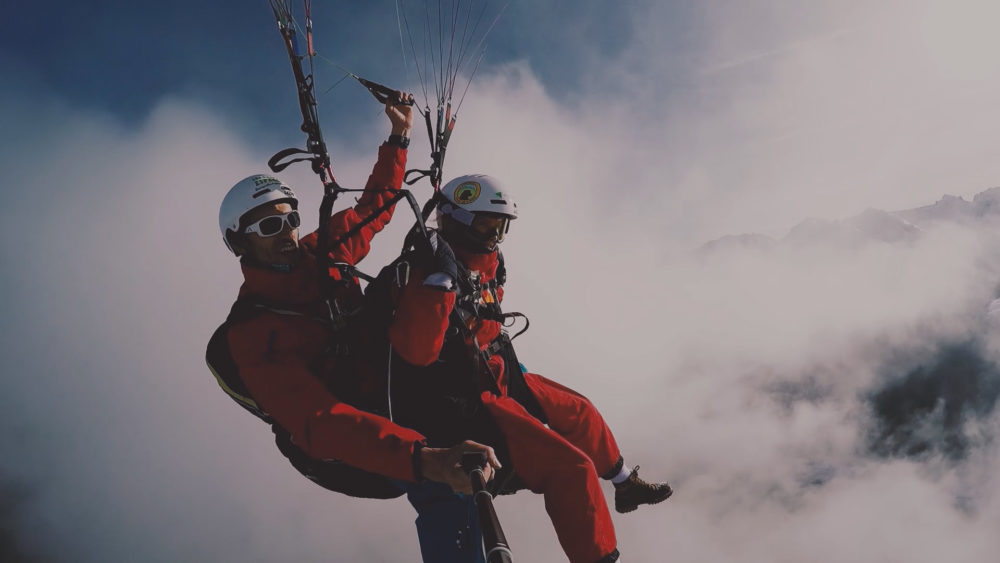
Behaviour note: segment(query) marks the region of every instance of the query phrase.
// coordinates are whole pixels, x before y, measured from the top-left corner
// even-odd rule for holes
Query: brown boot
[[[648,483],[638,477],[639,466],[636,465],[626,481],[615,485],[615,508],[618,513],[625,513],[633,511],[641,505],[646,504],[655,504],[663,501],[670,497],[673,491],[667,483],[653,484]]]

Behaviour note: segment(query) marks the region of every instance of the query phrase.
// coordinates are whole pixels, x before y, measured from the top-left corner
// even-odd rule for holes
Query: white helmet
[[[517,217],[517,206],[510,194],[497,179],[486,175],[477,174],[457,177],[446,184],[441,191],[444,200],[438,204],[437,211],[438,225],[446,239],[453,244],[457,244],[475,252],[493,252],[498,243],[502,241],[509,227],[509,222]],[[485,217],[476,222],[478,215],[484,215],[502,219],[499,221]]]
[[[219,224],[222,235],[227,248],[235,253],[229,239],[229,235],[236,233],[239,229],[241,218],[250,211],[265,204],[288,202],[297,210],[298,201],[292,189],[275,177],[262,174],[256,174],[243,179],[233,186],[224,197],[219,211]]]
[[[438,205],[438,217],[446,215],[467,226],[471,225],[476,213],[491,213],[505,216],[514,220],[517,216],[517,206],[510,194],[501,184],[498,180],[490,176],[478,174],[460,176],[450,181],[442,188],[441,193],[445,200]]]

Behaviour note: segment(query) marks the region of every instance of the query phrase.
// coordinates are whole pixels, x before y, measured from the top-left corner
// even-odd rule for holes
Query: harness
[[[505,329],[483,350],[470,326],[479,320],[491,320],[505,324],[510,319],[525,316],[519,313],[503,313],[497,293],[507,279],[502,252],[498,257],[497,276],[484,282],[478,272],[472,272],[459,262],[458,297],[451,313],[442,349],[436,362],[426,367],[411,366],[393,351],[388,341],[388,329],[394,317],[399,293],[408,281],[411,264],[425,260],[423,251],[409,250],[383,269],[365,289],[366,318],[372,325],[370,333],[377,336],[371,356],[381,359],[375,369],[385,375],[387,392],[385,411],[392,413],[394,400],[439,397],[457,404],[464,415],[473,416],[479,404],[479,393],[487,388],[496,395],[501,393],[497,381],[500,375],[491,372],[488,359],[495,354],[503,358],[507,376],[508,394],[520,403],[534,416],[543,422],[547,422],[544,412],[524,380],[524,375],[513,346],[511,337]],[[526,327],[513,336],[524,333]]]
[[[235,302],[225,322],[217,328],[210,339],[206,353],[206,362],[222,390],[242,407],[271,426],[277,447],[281,452],[301,474],[327,489],[354,497],[386,499],[400,497],[404,492],[394,481],[386,477],[357,468],[338,460],[321,460],[310,457],[291,440],[291,435],[266,413],[254,399],[239,375],[238,369],[228,344],[228,332],[230,327],[267,313],[305,317],[324,324],[331,324],[329,319],[274,304],[255,297],[242,297]],[[349,319],[341,317],[346,324]],[[326,387],[331,382],[323,381]]]
[[[386,403],[380,407],[398,424],[414,429],[424,435],[430,447],[449,447],[468,439],[491,445],[501,459],[510,460],[505,436],[482,403],[481,392],[488,389],[495,394],[501,394],[497,382],[499,375],[491,372],[489,358],[496,354],[503,359],[507,375],[507,394],[543,423],[548,423],[544,411],[527,384],[509,334],[504,329],[483,351],[469,325],[478,320],[493,320],[503,323],[506,319],[524,316],[518,313],[503,313],[496,293],[506,280],[506,271],[501,253],[495,278],[486,282],[460,264],[456,305],[451,313],[441,352],[435,362],[426,367],[410,365],[391,348],[387,332],[394,317],[399,293],[408,281],[411,263],[426,259],[426,252],[409,250],[383,269],[365,289],[365,317],[371,325],[369,333],[374,336],[368,356],[376,359],[375,372],[385,375]],[[510,494],[526,487],[512,464],[505,464],[489,487],[493,494]]]

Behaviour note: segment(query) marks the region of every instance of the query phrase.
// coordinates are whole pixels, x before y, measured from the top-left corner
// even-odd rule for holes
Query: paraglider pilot
[[[364,408],[366,394],[356,374],[356,350],[363,335],[352,329],[363,298],[358,280],[343,266],[330,273],[334,280],[329,302],[319,287],[318,260],[314,254],[318,233],[299,236],[300,219],[297,196],[288,185],[269,175],[253,175],[239,182],[225,195],[218,220],[225,244],[239,258],[244,280],[228,319],[214,334],[207,350],[207,361],[223,390],[242,406],[271,425],[279,449],[301,473],[325,488],[358,497],[390,498],[402,495],[405,487],[428,481],[447,484],[447,490],[471,492],[470,482],[457,463],[464,452],[485,452],[489,461],[484,471],[488,480],[499,463],[491,447],[464,441],[444,448],[426,447],[424,435]],[[350,268],[369,253],[371,239],[389,223],[393,208],[378,211],[400,188],[405,170],[408,136],[412,122],[412,105],[405,104],[402,92],[386,102],[385,111],[392,125],[389,140],[380,146],[377,161],[357,205],[334,214],[329,221],[329,240],[350,234],[330,250],[333,261]],[[375,212],[374,221],[350,232]]]

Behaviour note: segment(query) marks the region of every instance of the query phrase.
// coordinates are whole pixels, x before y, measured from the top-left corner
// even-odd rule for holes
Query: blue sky
[[[213,105],[225,119],[250,132],[267,130],[285,140],[295,135],[298,115],[288,63],[267,2],[231,0],[190,4],[182,7],[170,2],[129,2],[99,0],[78,2],[14,3],[7,10],[0,42],[3,64],[27,77],[32,88],[47,91],[77,106],[104,111],[132,124],[142,121],[162,97],[173,96]],[[510,3],[490,39],[483,69],[513,60],[527,60],[545,85],[557,92],[571,92],[601,70],[585,63],[590,57],[611,58],[622,48],[632,29],[626,10],[607,10],[604,2]],[[316,49],[326,57],[363,76],[390,84],[402,85],[406,80],[393,2],[314,2]],[[330,136],[351,135],[358,126],[357,113],[368,109],[363,102],[369,102],[358,85],[345,82],[320,100],[323,119]],[[343,75],[340,70],[320,60],[316,76],[318,90],[323,92]],[[501,11],[504,3],[494,0],[484,4],[489,19]],[[413,16],[423,3],[405,2]],[[302,20],[301,3],[295,2],[298,18]]]
[[[501,177],[518,199],[520,214],[504,244],[509,276],[504,305],[531,316],[531,330],[516,342],[527,367],[589,395],[609,422],[630,463],[675,485],[676,497],[654,509],[614,519],[626,561],[661,561],[663,544],[674,561],[947,561],[978,563],[995,558],[1000,507],[1000,412],[996,407],[1000,330],[981,315],[1000,278],[1000,227],[990,220],[922,225],[920,237],[900,243],[851,244],[852,218],[868,209],[899,210],[933,204],[947,194],[966,198],[1000,185],[1000,37],[994,32],[1000,9],[994,0],[817,1],[737,0],[593,2],[513,2],[493,33],[450,145],[445,175],[479,172]],[[236,296],[242,278],[217,228],[218,205],[226,190],[283,147],[304,144],[289,66],[265,1],[253,2],[19,2],[8,6],[0,25],[0,170],[11,180],[0,185],[0,314],[0,520],[21,550],[45,561],[411,560],[415,544],[412,509],[404,502],[365,502],[323,492],[296,474],[273,448],[270,432],[222,394],[203,363],[204,346]],[[385,84],[418,87],[402,64],[391,2],[316,2],[317,49],[342,65]],[[357,85],[346,82],[320,99],[320,112],[339,182],[361,186],[388,127],[378,105]],[[516,554],[545,562],[562,557],[539,496],[522,493],[497,504]],[[771,251],[735,246],[707,257],[696,249],[727,234],[762,233],[778,239],[810,217],[805,232],[848,232],[842,238],[800,237]],[[396,219],[376,240],[363,268],[375,270],[395,257],[409,221]],[[305,210],[318,208],[319,184],[306,166],[280,174],[297,189]],[[976,368],[962,377],[986,391],[958,392],[940,382],[955,362]],[[410,151],[410,166],[427,166],[427,145],[417,135]],[[891,402],[912,392],[921,408],[902,414]],[[942,409],[926,397],[927,383],[947,390]],[[319,89],[339,78],[339,70],[318,66]],[[964,446],[958,459],[945,447],[956,438]]]

